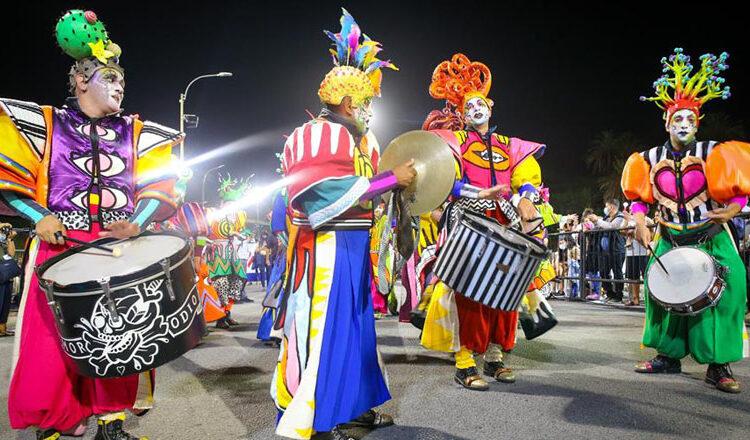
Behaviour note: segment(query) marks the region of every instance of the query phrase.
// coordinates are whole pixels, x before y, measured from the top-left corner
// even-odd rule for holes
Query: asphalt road
[[[474,392],[462,389],[452,381],[453,365],[449,356],[427,351],[419,346],[417,329],[390,318],[377,322],[380,349],[386,363],[393,397],[382,409],[394,416],[398,425],[368,434],[366,440],[391,439],[666,439],[693,438],[750,439],[750,389],[739,395],[722,394],[702,382],[705,369],[691,360],[684,362],[682,375],[644,376],[631,371],[635,361],[652,357],[653,351],[639,348],[643,314],[589,304],[552,302],[562,323],[546,335],[531,342],[520,337],[517,348],[509,358],[509,365],[517,368],[518,382],[511,385],[492,383],[489,392]],[[125,424],[128,431],[154,439],[273,439],[274,408],[267,391],[278,352],[254,339],[260,310],[260,292],[251,293],[257,302],[235,306],[235,316],[243,324],[234,331],[213,331],[199,347],[157,371],[157,407],[143,418],[130,417]],[[0,386],[3,401],[7,398],[8,375],[12,346],[11,338],[0,339]],[[9,430],[6,405],[0,405],[0,439],[32,439],[34,433]],[[750,362],[745,361],[734,366],[735,375],[750,387]],[[94,423],[84,439],[93,439]]]

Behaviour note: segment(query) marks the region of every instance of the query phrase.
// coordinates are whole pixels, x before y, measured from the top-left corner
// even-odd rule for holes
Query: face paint
[[[124,97],[124,79],[121,73],[113,69],[105,68],[96,71],[88,82],[88,87],[86,93],[90,95],[91,100],[103,114],[107,115],[119,112],[121,108],[121,104]]]
[[[670,135],[670,139],[673,145],[673,146],[682,147],[686,146],[694,141],[698,128],[698,119],[695,113],[687,109],[682,109],[673,114],[668,124],[667,129]]]
[[[365,134],[369,129],[370,123],[373,115],[372,110],[372,104],[369,100],[364,102],[361,106],[354,108],[353,118],[356,124],[357,128],[361,134]]]
[[[491,110],[486,101],[480,97],[476,97],[469,100],[464,107],[464,112],[466,123],[473,127],[481,126],[489,121],[491,114]]]

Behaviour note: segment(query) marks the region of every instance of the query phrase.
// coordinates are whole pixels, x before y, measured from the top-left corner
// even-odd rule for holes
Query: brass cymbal
[[[427,213],[440,206],[448,197],[453,187],[456,177],[455,160],[450,146],[436,134],[422,130],[414,130],[402,134],[394,139],[385,150],[380,159],[379,171],[391,170],[397,166],[414,158],[417,176],[412,184],[404,190],[404,196],[410,201],[411,215],[418,215]]]

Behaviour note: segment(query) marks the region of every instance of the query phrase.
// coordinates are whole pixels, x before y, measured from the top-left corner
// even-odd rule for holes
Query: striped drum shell
[[[548,253],[542,245],[521,233],[505,227],[493,219],[462,212],[441,249],[435,267],[435,273],[444,283],[463,296],[492,308],[507,311],[513,311],[517,309],[539,266]]]

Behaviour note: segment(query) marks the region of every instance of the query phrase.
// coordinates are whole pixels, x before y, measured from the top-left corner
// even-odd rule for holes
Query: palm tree
[[[746,132],[744,128],[744,124],[740,121],[725,113],[717,112],[705,114],[701,122],[698,134],[699,139],[709,140],[713,140],[721,142],[731,140],[740,140],[746,138]]]
[[[593,174],[604,199],[621,197],[620,178],[626,160],[633,152],[640,151],[642,146],[635,134],[628,132],[616,132],[609,130],[600,133],[595,137],[591,147],[587,153],[586,162]]]

